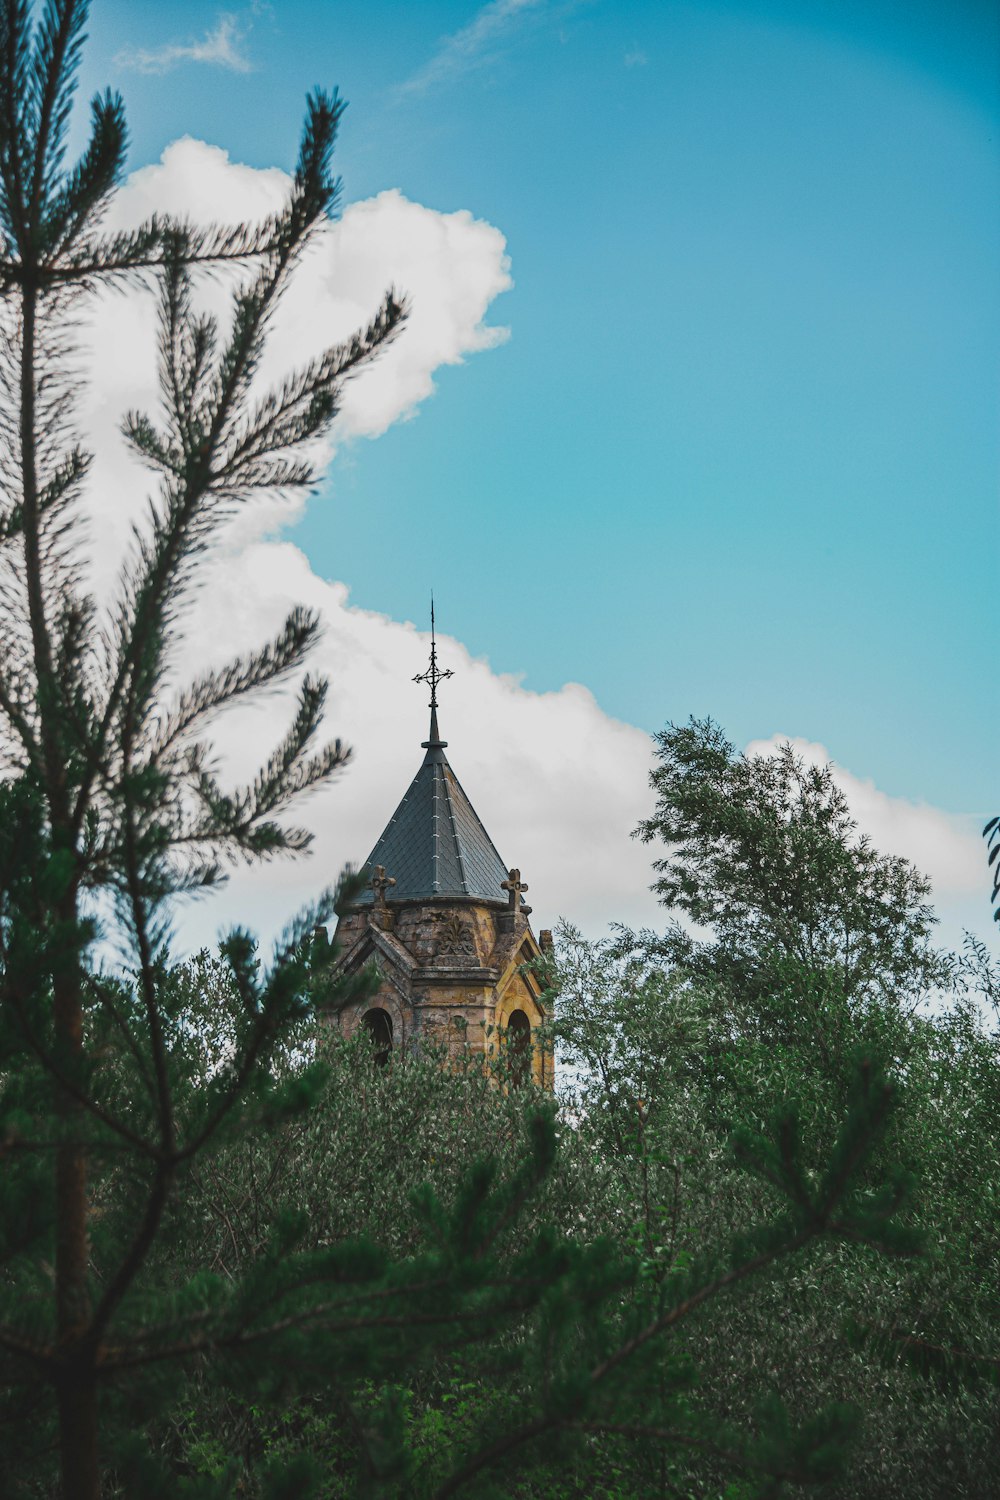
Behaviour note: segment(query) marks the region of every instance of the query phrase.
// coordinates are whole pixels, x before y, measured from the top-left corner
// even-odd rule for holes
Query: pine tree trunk
[[[96,1385],[94,1363],[87,1337],[90,1319],[88,1272],[86,1154],[79,1137],[81,1105],[56,1083],[56,1106],[66,1137],[58,1147],[56,1166],[56,1278],[57,1348],[65,1362],[57,1384],[62,1500],[99,1500]],[[56,982],[54,999],[57,1058],[71,1074],[76,1069],[82,1049],[82,1010],[78,975],[73,973]],[[75,896],[69,906],[75,915]]]
[[[68,1371],[58,1390],[58,1410],[60,1447],[61,1500],[99,1500],[100,1494],[97,1451],[97,1411],[96,1388],[93,1371],[89,1363]]]
[[[57,1077],[54,1082],[55,1108],[63,1136],[57,1149],[55,1176],[57,1350],[63,1364],[57,1380],[62,1500],[99,1500],[96,1387],[93,1354],[88,1342],[89,1320],[86,1151],[82,1141],[82,1106]],[[41,528],[36,450],[37,407],[35,370],[38,302],[37,288],[26,282],[23,296],[22,349],[20,380],[20,440],[26,588],[37,683],[44,779],[53,851],[75,852],[61,744],[59,686],[54,668],[43,594]],[[54,1058],[59,1076],[77,1078],[83,1047],[83,1015],[79,964],[75,961],[53,979]],[[57,901],[51,917],[63,932],[74,935],[79,921],[75,878]]]

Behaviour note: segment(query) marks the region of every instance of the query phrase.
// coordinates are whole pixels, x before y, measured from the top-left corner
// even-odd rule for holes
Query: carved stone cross
[[[386,910],[386,890],[397,883],[395,879],[386,875],[384,866],[378,865],[374,869],[370,884],[374,894],[374,902],[375,908],[380,914]]]
[[[520,894],[528,889],[527,884],[522,883],[520,877],[520,869],[513,868],[508,871],[508,879],[501,884],[501,889],[508,891],[508,904],[509,912],[516,915],[521,909]]]

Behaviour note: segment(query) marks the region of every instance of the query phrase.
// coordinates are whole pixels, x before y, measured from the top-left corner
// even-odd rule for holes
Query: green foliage
[[[848,1463],[850,1421],[820,1397],[803,1423],[763,1397],[737,1420],[714,1411],[700,1328],[715,1301],[724,1325],[758,1296],[749,1286],[819,1238],[911,1249],[906,1232],[894,1233],[895,1204],[880,1198],[870,1159],[895,1109],[895,1092],[871,1071],[860,1073],[830,1158],[851,1167],[823,1175],[824,1157],[789,1136],[785,1115],[735,1144],[742,1170],[718,1147],[707,1161],[690,1152],[680,1194],[661,1145],[671,1122],[669,1086],[650,1122],[615,1154],[594,1150],[608,1128],[604,1111],[574,1108],[562,1121],[530,1110],[525,1129],[523,1091],[504,1093],[476,1066],[448,1072],[436,1058],[401,1058],[389,1069],[375,1067],[367,1038],[348,1043],[304,1026],[278,1070],[326,1071],[309,1113],[227,1140],[191,1166],[182,1192],[171,1200],[147,1268],[147,1286],[172,1304],[171,1330],[195,1327],[213,1350],[168,1386],[158,1366],[131,1368],[126,1411],[151,1427],[148,1449],[136,1449],[134,1493],[153,1493],[183,1474],[262,1495],[268,1463],[309,1455],[324,1495],[469,1493],[654,1495],[667,1481],[685,1493],[722,1495],[727,1472],[748,1473],[762,1494],[777,1472],[810,1484],[825,1463]],[[208,1059],[227,1056],[242,1002],[224,967],[203,956],[173,976],[178,990],[205,994],[204,1009],[215,1017]],[[260,1314],[279,1319],[305,1312],[304,1324],[268,1337],[265,1365],[254,1354]],[[297,1304],[296,1270],[322,1283],[325,1306],[314,1328],[315,1304]],[[643,1216],[642,1173],[632,1158],[644,1149],[649,1157],[645,1190],[655,1212]],[[730,1184],[731,1207],[720,1209],[713,1170]],[[107,1219],[128,1208],[118,1184],[107,1202]],[[246,1299],[234,1318],[232,1290],[241,1285]],[[694,1124],[690,1085],[680,1111]]]
[[[896,1006],[947,980],[947,966],[928,944],[933,918],[927,902],[929,882],[904,860],[879,854],[867,836],[860,836],[829,766],[807,766],[788,743],[769,756],[739,756],[713,721],[692,721],[684,727],[670,726],[657,737],[659,763],[650,776],[657,800],[655,813],[636,830],[644,842],[663,842],[667,851],[653,863],[660,876],[655,887],[665,905],[714,930],[714,942],[699,944],[676,925],[663,950],[674,960],[730,982],[743,993],[766,996],[776,980],[801,989],[805,1013],[809,1011],[808,987],[832,981],[854,1008],[889,1000]]]
[[[775,989],[768,1000],[777,1017],[761,1019],[762,1003],[718,979],[664,968],[657,944],[619,929],[615,939],[592,945],[565,928],[557,936],[557,1037],[574,1063],[577,1128],[597,1167],[587,1183],[588,1210],[642,1256],[644,1285],[688,1268],[724,1223],[736,1227],[816,1215],[838,1163],[851,1155],[850,1116],[860,1125],[858,1088],[874,1099],[886,1056],[900,1082],[868,1145],[869,1163],[856,1177],[859,1216],[876,1239],[879,1226],[868,1217],[909,1187],[908,1206],[890,1218],[880,1257],[854,1246],[851,1229],[821,1257],[812,1250],[776,1266],[748,1293],[701,1307],[688,1325],[686,1346],[700,1374],[695,1393],[714,1439],[730,1424],[729,1451],[751,1466],[740,1436],[758,1427],[767,1397],[779,1392],[789,1412],[819,1414],[827,1404],[855,1407],[862,1417],[853,1444],[839,1442],[844,1473],[832,1488],[851,1500],[988,1494],[997,1457],[993,1404],[1000,1246],[996,1231],[1000,1170],[995,1123],[1000,1102],[1000,1039],[983,1024],[980,999],[990,1000],[993,964],[972,942],[958,972],[966,983],[936,1015],[855,1010],[826,985],[804,1027],[795,990]],[[726,1483],[707,1449],[692,1471],[691,1492],[700,1495]],[[918,1231],[925,1251],[903,1256]],[[740,1156],[753,1173],[733,1171]],[[857,1057],[873,1059],[859,1073]],[[776,1023],[787,1040],[775,1043]]]
[[[774,1424],[755,1413],[722,1442],[717,1423],[698,1407],[694,1365],[682,1329],[716,1297],[731,1298],[743,1282],[818,1234],[881,1239],[891,1238],[891,1205],[876,1205],[862,1188],[842,1199],[852,1218],[792,1212],[779,1223],[766,1201],[742,1231],[730,1237],[705,1224],[688,1251],[656,1242],[652,1256],[626,1226],[627,1196],[594,1150],[589,1118],[553,1123],[560,1150],[542,1177],[554,1140],[539,1116],[524,1135],[523,1096],[499,1091],[478,1067],[446,1072],[435,1058],[402,1058],[390,1070],[374,1067],[366,1038],[347,1045],[331,1037],[320,1046],[329,1072],[324,1093],[309,1117],[226,1151],[191,1180],[172,1242],[165,1243],[163,1268],[209,1263],[226,1282],[260,1259],[266,1225],[287,1224],[301,1254],[338,1245],[349,1255],[359,1229],[367,1235],[369,1265],[379,1244],[395,1247],[384,1268],[403,1286],[411,1315],[421,1305],[400,1280],[400,1256],[445,1256],[453,1300],[466,1287],[485,1318],[457,1337],[436,1335],[432,1353],[401,1386],[396,1376],[408,1363],[404,1341],[390,1342],[388,1366],[368,1365],[364,1380],[337,1377],[338,1400],[321,1414],[314,1397],[283,1379],[273,1390],[243,1388],[228,1375],[224,1398],[213,1366],[211,1392],[198,1380],[200,1409],[215,1409],[212,1419],[186,1425],[172,1461],[204,1464],[212,1454],[240,1455],[242,1484],[257,1485],[264,1453],[306,1443],[319,1464],[327,1494],[353,1494],[358,1461],[378,1493],[449,1494],[457,1472],[472,1493],[485,1493],[495,1470],[500,1493],[569,1495],[582,1483],[595,1493],[654,1494],[663,1474],[697,1472],[678,1453],[699,1442],[726,1468],[770,1475],[761,1445]],[[511,1324],[497,1314],[502,1278],[536,1274],[552,1253],[566,1271]],[[891,1107],[886,1087],[871,1078],[844,1124],[848,1142],[859,1139],[859,1114],[873,1121],[872,1146]],[[823,1422],[780,1436],[785,1470],[804,1477]],[[747,1148],[748,1156],[782,1150],[780,1127]],[[483,1248],[501,1228],[506,1249],[500,1261],[484,1261]],[[649,1444],[658,1445],[655,1462],[644,1480]],[[491,1164],[469,1171],[469,1162],[493,1154]],[[652,1232],[659,1235],[669,1221],[660,1215]],[[528,1390],[534,1421],[524,1422]],[[478,1266],[470,1279],[465,1255]],[[606,1239],[615,1224],[617,1248]]]

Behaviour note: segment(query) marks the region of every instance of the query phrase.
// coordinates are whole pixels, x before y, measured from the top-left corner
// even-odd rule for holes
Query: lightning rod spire
[[[423,748],[434,749],[446,745],[440,738],[437,721],[437,684],[455,675],[451,669],[440,669],[437,664],[434,599],[431,593],[431,646],[429,667],[425,672],[414,676],[413,681],[418,683],[425,682],[429,685],[431,692],[429,705],[431,712],[429,739],[423,743]]]

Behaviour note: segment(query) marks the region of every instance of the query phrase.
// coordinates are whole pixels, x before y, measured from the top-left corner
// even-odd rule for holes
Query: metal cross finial
[[[437,687],[440,682],[449,678],[454,675],[451,669],[440,670],[437,665],[435,631],[434,604],[432,594],[431,601],[431,643],[430,664],[427,671],[414,677],[413,682],[426,682],[431,688],[431,697],[429,706],[432,710],[437,708]]]

